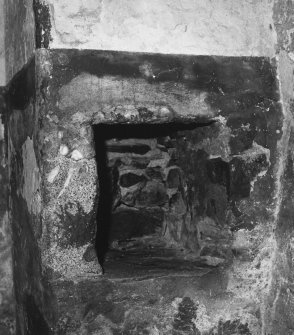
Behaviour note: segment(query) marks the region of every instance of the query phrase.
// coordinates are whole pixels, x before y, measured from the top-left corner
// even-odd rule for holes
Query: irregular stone
[[[251,150],[249,155],[245,152],[241,155],[234,157],[230,162],[230,195],[231,199],[236,200],[249,197],[252,187],[252,183],[256,177],[260,173],[265,173],[268,167],[269,163],[268,158],[266,153],[261,152],[261,153]]]
[[[180,334],[183,332],[188,335],[200,335],[200,332],[197,330],[195,325],[193,321],[196,317],[196,314],[197,308],[192,300],[188,297],[184,297],[180,303],[178,307],[178,312],[174,318],[173,327],[176,332],[174,333],[176,334]]]
[[[61,155],[65,156],[69,153],[69,149],[66,145],[62,145],[61,144],[60,149],[59,151]]]
[[[141,191],[136,199],[136,206],[141,207],[158,206],[162,206],[166,203],[168,198],[166,192],[166,190],[164,186],[161,182],[155,181],[148,181],[145,186]]]
[[[235,115],[229,118],[229,119],[226,125],[232,129],[232,135],[229,142],[231,151],[233,155],[239,154],[248,149],[252,146],[253,141],[257,134],[257,130],[254,124],[255,120],[255,116],[252,114],[246,117],[238,115]],[[262,130],[265,131],[265,129]]]
[[[174,212],[175,214],[180,216],[185,213],[187,212],[187,207],[185,202],[183,198],[181,193],[177,192],[179,193],[174,194],[170,200],[169,201],[169,206],[170,210]]]
[[[230,259],[231,232],[226,221],[229,203],[224,164],[214,160],[217,156],[228,162],[232,160],[229,140],[234,131],[225,124],[228,116],[235,113],[247,114],[257,106],[267,117],[266,101],[271,100],[278,104],[280,98],[275,80],[275,67],[267,58],[230,58],[201,56],[135,55],[123,53],[69,50],[41,50],[37,51],[36,71],[20,78],[38,79],[29,86],[24,80],[10,87],[10,109],[6,114],[10,131],[8,142],[11,173],[11,224],[13,229],[15,290],[19,304],[17,311],[18,327],[33,333],[39,328],[42,333],[54,332],[74,334],[112,332],[123,333],[125,327],[129,333],[150,331],[156,333],[167,332],[183,332],[186,324],[191,326],[193,306],[187,304],[178,310],[169,304],[177,297],[184,298],[190,293],[192,302],[202,299],[202,303],[208,305],[216,324],[223,312],[233,321],[232,314],[246,309],[250,297],[257,296],[257,305],[261,302],[257,293],[265,294],[268,271],[261,275],[261,280],[254,272],[251,283],[256,282],[256,287],[243,289],[247,278],[241,264],[234,260],[234,269],[238,276],[230,276],[231,268],[224,266],[209,277],[210,267],[200,259],[192,263],[188,259],[169,257],[162,259],[162,255],[171,255],[165,245],[161,249],[145,248],[144,262],[137,258],[130,259],[122,265],[129,270],[119,271],[118,277],[102,276],[98,263],[90,260],[86,250],[95,235],[96,194],[99,190],[95,162],[86,158],[85,140],[93,141],[80,130],[96,123],[150,123],[163,123],[172,124],[192,121],[201,128],[170,135],[172,146],[179,153],[177,162],[185,177],[185,185],[179,185],[180,190],[171,197],[170,205],[164,183],[155,178],[148,181],[144,187],[133,185],[122,195],[139,208],[133,220],[129,213],[119,216],[115,234],[126,239],[136,235],[161,231],[160,213],[144,212],[143,207],[160,208],[170,220],[174,237],[169,241],[174,251],[188,257],[198,257],[200,252],[212,264],[223,255],[225,260]],[[237,160],[246,160],[250,178],[268,170],[270,178],[257,185],[252,201],[256,200],[257,191],[271,185],[271,191],[275,189],[282,167],[277,164],[277,138],[269,127],[269,136],[256,135],[258,143],[268,143],[272,155],[259,155],[260,160],[250,161],[250,152],[241,152]],[[24,183],[29,187],[24,171],[23,144],[28,137],[33,140],[27,149],[36,156],[36,165],[40,170],[40,188],[30,189],[29,197],[40,191],[42,210],[37,217],[29,209],[21,191]],[[146,155],[111,153],[111,160],[119,159],[120,173],[125,167],[129,171],[135,155],[147,160],[150,168],[160,170],[174,164],[168,151],[151,147]],[[267,223],[250,234],[262,246],[264,234],[272,235],[275,193],[268,192],[267,201],[271,203],[267,216],[262,216],[256,211],[258,221]],[[57,133],[64,128],[63,141],[71,144],[71,150],[80,150],[84,158],[82,162],[65,157],[58,152],[60,141]],[[61,169],[52,184],[47,181],[47,173],[60,163]],[[119,250],[113,267],[117,270],[125,253]],[[282,291],[277,292],[278,300],[288,301],[286,285]],[[116,320],[114,303],[124,309]],[[273,103],[273,111],[281,118],[281,108]],[[258,245],[251,253],[259,257],[260,249]],[[58,320],[65,320],[63,329],[58,329]],[[207,161],[212,158],[214,163],[208,168]],[[174,186],[179,184],[176,176],[172,180]],[[268,252],[270,259],[276,244]],[[43,139],[51,137],[48,146]],[[141,267],[140,277],[134,271]],[[225,330],[231,331],[231,326],[226,324]],[[102,225],[109,228],[107,219]],[[283,130],[276,125],[275,132]],[[106,202],[106,210],[112,208]],[[173,323],[176,314],[179,320]],[[280,233],[284,234],[284,223]],[[118,178],[113,178],[115,186]]]
[[[131,163],[134,167],[139,169],[143,169],[147,167],[150,161],[147,157],[147,159],[145,158],[140,159],[139,157],[133,157]]]
[[[151,179],[155,179],[160,180],[162,181],[163,177],[162,173],[162,169],[160,167],[156,167],[152,168],[151,167],[147,167],[145,171],[146,175]]]
[[[216,329],[212,329],[210,333],[208,334],[215,335],[231,335],[235,334],[246,335],[252,335],[251,331],[249,330],[248,325],[247,323],[243,324],[240,320],[228,320],[226,321],[220,320]]]
[[[131,206],[135,206],[136,199],[137,199],[139,194],[140,194],[141,189],[143,188],[145,184],[143,183],[138,183],[133,185],[128,188],[120,188],[121,196],[121,202],[126,205]]]
[[[148,167],[153,168],[159,167],[163,168],[167,167],[170,161],[170,157],[168,153],[166,152],[162,152],[162,154],[163,158],[157,159],[152,159],[148,165]]]
[[[60,170],[60,166],[56,166],[48,175],[47,177],[47,181],[50,183],[53,183]]]
[[[127,188],[136,184],[145,182],[147,180],[145,176],[141,174],[137,174],[129,172],[127,173],[125,173],[120,176],[120,186]]]
[[[136,193],[138,194],[139,192],[139,191],[135,193],[131,192],[124,192],[126,193],[122,194],[121,199],[122,204],[124,204],[128,206],[134,207],[135,205]]]
[[[93,245],[89,245],[83,255],[83,259],[87,262],[91,262],[93,261],[97,258],[97,254],[94,246]]]
[[[83,154],[78,150],[75,149],[71,154],[71,158],[76,161],[80,160],[84,158]]]

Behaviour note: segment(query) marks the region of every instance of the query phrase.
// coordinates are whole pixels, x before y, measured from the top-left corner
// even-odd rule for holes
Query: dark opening
[[[96,248],[98,259],[106,274],[113,272],[131,272],[143,269],[153,273],[157,269],[175,267],[179,270],[191,269],[191,261],[185,262],[186,251],[198,258],[197,232],[191,237],[191,233],[185,226],[186,222],[193,216],[189,202],[190,190],[196,186],[188,183],[184,175],[185,171],[181,164],[189,165],[189,157],[187,162],[182,162],[181,151],[185,151],[187,134],[191,132],[194,141],[204,136],[202,129],[210,129],[211,125],[191,123],[187,124],[173,123],[166,124],[121,125],[93,125],[99,183],[99,197],[97,213],[97,225]],[[207,154],[198,154],[197,158],[200,162],[199,169],[206,164]],[[177,237],[177,220],[181,226],[181,234]],[[183,257],[178,257],[179,253],[183,253]]]

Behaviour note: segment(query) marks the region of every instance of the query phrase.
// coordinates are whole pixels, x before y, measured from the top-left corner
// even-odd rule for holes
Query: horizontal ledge
[[[276,69],[275,60],[265,57],[247,57],[205,56],[159,54],[130,52],[95,50],[61,49],[52,49],[50,50],[39,50],[40,55],[40,59],[49,57],[53,67],[53,77],[61,84],[65,84],[82,73],[86,73],[98,77],[110,76],[114,77],[129,78],[137,79],[141,78],[147,81],[150,85],[164,82],[184,84],[188,90],[198,90],[223,94],[227,94],[239,92],[253,91],[264,97],[270,98],[275,100],[277,86],[275,85]]]

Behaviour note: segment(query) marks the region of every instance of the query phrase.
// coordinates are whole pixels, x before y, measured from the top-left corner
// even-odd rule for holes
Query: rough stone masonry
[[[6,35],[6,72],[8,84],[5,89],[5,138],[9,183],[8,219],[12,232],[14,290],[16,303],[16,334],[293,334],[292,182],[292,104],[293,93],[292,32],[293,2],[270,1],[250,2],[212,1],[208,4],[200,0],[192,3],[188,1],[167,1],[145,5],[141,2],[73,2],[70,7],[63,1],[18,1],[20,12],[14,1],[6,4],[6,29],[14,25]],[[101,198],[109,206],[112,231],[101,213]],[[16,43],[20,25],[22,43]],[[121,132],[130,134],[122,139]],[[34,44],[30,36],[36,36]],[[3,323],[3,331],[9,328]]]
[[[282,116],[276,77],[275,64],[264,58],[238,58],[198,56],[164,56],[147,54],[62,50],[40,50],[37,56],[9,87],[7,98],[9,109],[8,132],[11,202],[11,220],[14,239],[14,273],[17,308],[17,332],[35,334],[39,328],[45,334],[61,332],[69,334],[99,332],[125,333],[150,332],[153,328],[162,333],[178,333],[213,332],[225,322],[226,327],[246,330],[247,334],[259,334],[261,309],[270,274],[270,251],[273,246],[269,222],[274,220],[275,172],[279,156],[277,145],[281,136]],[[171,270],[153,276],[134,271],[125,276],[123,268],[119,275],[102,275],[97,258],[86,259],[85,254],[95,238],[97,201],[100,197],[95,158],[93,126],[98,124],[129,125],[150,124],[154,126],[168,123],[175,124],[195,123],[199,127],[174,142],[177,159],[161,155],[173,145],[163,146],[152,163],[152,144],[146,149],[151,160],[147,166],[163,168],[162,191],[158,191],[159,184],[150,180],[134,200],[138,207],[162,206],[164,201],[170,208],[163,211],[167,244],[177,244],[189,251],[181,261],[185,264],[190,256],[193,271],[177,266],[179,255],[169,259]],[[169,172],[176,169],[182,171],[181,184],[171,180]],[[133,200],[129,192],[121,201],[130,207]],[[196,315],[199,308],[203,311],[201,317]],[[154,202],[154,186],[158,195]],[[128,185],[127,179],[122,185]]]

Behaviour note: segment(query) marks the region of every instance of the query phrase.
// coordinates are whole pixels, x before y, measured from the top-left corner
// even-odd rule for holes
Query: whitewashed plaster
[[[243,56],[274,56],[275,52],[274,47],[276,38],[272,18],[272,0],[132,0],[45,0],[50,7],[53,39],[50,48],[70,48],[116,50],[142,52],[206,55]]]

